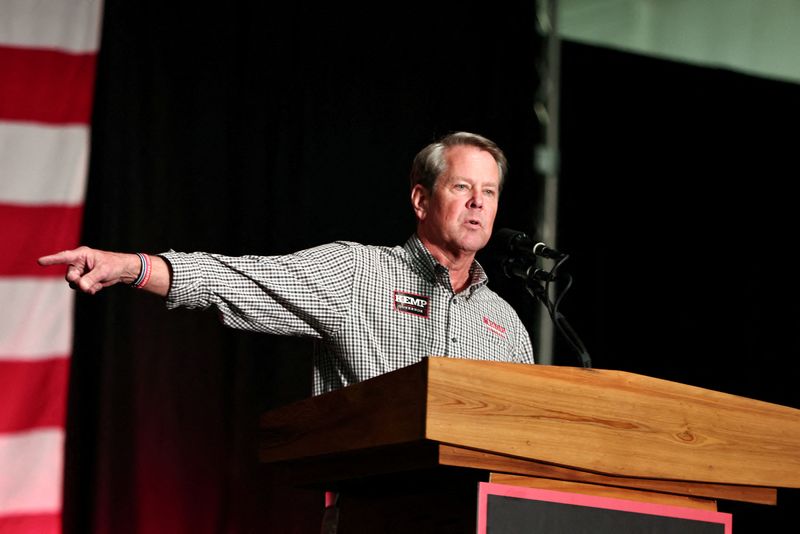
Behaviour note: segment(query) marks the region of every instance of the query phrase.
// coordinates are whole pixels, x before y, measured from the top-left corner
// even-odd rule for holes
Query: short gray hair
[[[451,133],[424,147],[414,158],[410,174],[410,183],[412,190],[415,185],[420,184],[429,191],[433,191],[436,181],[447,169],[446,150],[456,146],[472,146],[489,153],[497,163],[499,175],[499,186],[501,190],[508,167],[507,160],[503,152],[496,143],[480,135],[464,131]]]

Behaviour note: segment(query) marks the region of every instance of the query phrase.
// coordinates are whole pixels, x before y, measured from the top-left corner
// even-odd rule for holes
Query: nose
[[[483,207],[484,203],[484,195],[482,191],[475,189],[472,194],[469,203],[469,208],[475,208],[479,209]]]

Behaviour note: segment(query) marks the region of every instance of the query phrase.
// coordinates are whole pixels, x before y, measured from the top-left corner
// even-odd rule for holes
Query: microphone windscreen
[[[515,244],[519,245],[523,245],[527,242],[530,242],[530,239],[526,233],[508,228],[500,228],[494,232],[490,243],[492,247],[492,250],[498,253],[509,252],[513,250]]]

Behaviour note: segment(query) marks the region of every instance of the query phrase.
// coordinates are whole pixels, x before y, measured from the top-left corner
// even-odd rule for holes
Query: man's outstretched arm
[[[102,251],[83,246],[79,248],[41,257],[37,260],[41,266],[66,265],[65,279],[74,288],[89,294],[95,294],[102,289],[119,283],[130,284],[134,283],[142,272],[142,263],[138,254]],[[140,289],[165,297],[170,289],[171,275],[169,266],[165,260],[158,256],[148,255],[151,266],[150,278]]]

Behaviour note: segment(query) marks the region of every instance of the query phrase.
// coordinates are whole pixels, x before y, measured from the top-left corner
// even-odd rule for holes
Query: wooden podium
[[[719,392],[620,371],[519,364],[431,357],[422,362],[334,392],[310,398],[263,414],[261,424],[260,460],[278,471],[286,484],[337,491],[340,496],[339,533],[400,532],[475,532],[477,483],[482,481],[679,506],[715,510],[717,499],[775,505],[778,488],[800,488],[800,410]]]

